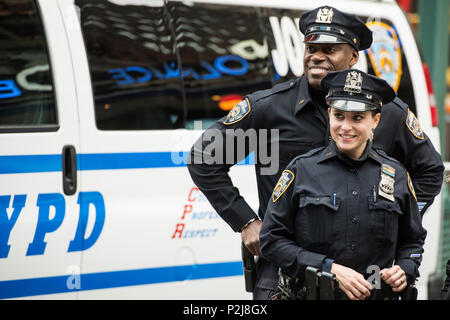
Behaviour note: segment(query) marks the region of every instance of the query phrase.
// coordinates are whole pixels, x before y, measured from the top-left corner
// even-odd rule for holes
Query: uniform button
[[[352,217],[351,221],[353,221],[351,222],[356,224],[358,222],[358,218],[356,217]]]
[[[329,135],[328,140],[331,141],[332,137],[330,136]]]
[[[353,191],[352,194],[352,195],[357,196],[358,194],[358,192],[357,191]]]
[[[354,251],[355,251],[357,246],[355,245],[357,244],[351,244],[351,250]]]

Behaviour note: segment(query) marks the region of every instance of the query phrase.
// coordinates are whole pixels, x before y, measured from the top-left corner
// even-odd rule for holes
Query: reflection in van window
[[[0,0],[0,128],[1,132],[20,131],[27,131],[31,128],[36,131],[57,129],[57,121],[51,74],[43,30],[34,1],[30,0],[17,2]]]
[[[95,103],[96,124],[99,130],[134,130],[157,129],[174,129],[184,127],[184,113],[181,83],[174,42],[167,15],[163,6],[151,6],[119,5],[103,0],[78,0],[74,3],[79,7],[82,31],[87,52]]]
[[[75,0],[80,10],[81,25],[87,53],[94,95],[96,123],[99,130],[147,130],[187,128],[199,128],[194,122],[201,120],[202,129],[224,116],[246,95],[256,91],[270,88],[276,83],[299,77],[303,72],[303,37],[298,29],[298,20],[303,11],[274,8],[265,8],[198,3],[172,2],[130,2],[120,5],[104,0]],[[385,20],[374,22],[367,17],[360,17],[374,32],[374,45],[369,49],[359,54],[368,72],[386,79],[398,92],[399,97],[407,103],[416,114],[415,99],[408,66],[399,37],[392,22]]]
[[[208,128],[211,123],[224,116],[247,94],[260,90],[267,89],[273,86],[275,77],[274,69],[270,66],[269,51],[259,21],[256,8],[252,7],[206,4],[196,3],[188,6],[177,2],[168,2],[167,6],[177,33],[177,48],[182,59],[183,77],[187,109],[187,128],[193,128],[194,121],[202,120],[202,129]]]

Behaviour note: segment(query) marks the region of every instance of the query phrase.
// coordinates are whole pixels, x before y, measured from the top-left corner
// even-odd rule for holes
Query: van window
[[[254,7],[207,4],[197,3],[190,5],[174,2],[167,3],[177,35],[177,48],[181,57],[187,110],[187,128],[192,128],[194,121],[201,120],[203,129],[207,128],[211,123],[224,116],[246,95],[255,91],[270,88],[274,83],[274,70],[270,66],[267,43],[261,28],[257,12]]]
[[[173,35],[166,10],[160,1],[147,3],[150,5],[120,5],[104,0],[76,0],[75,4],[79,7],[82,31],[87,52],[95,103],[96,124],[99,130],[125,130],[170,129],[183,128],[185,119],[180,75]]]
[[[163,1],[145,2],[141,5],[115,0],[76,0],[75,4],[80,8],[81,25],[87,53],[94,95],[96,123],[99,130],[139,130],[193,128],[195,121],[201,120],[203,130],[211,123],[224,116],[247,94],[272,87],[276,83],[300,77],[303,72],[303,38],[298,29],[298,20],[303,11],[297,10],[212,4]],[[371,24],[376,40],[372,48],[361,53],[360,58],[365,60],[369,73],[385,78],[398,92],[399,96],[415,111],[415,100],[408,65],[394,23],[384,20],[374,22],[365,17],[359,17]]]
[[[36,5],[34,1],[28,0],[17,2],[12,1],[0,0],[0,132],[17,132],[58,130],[57,122],[56,109],[49,61],[44,33]]]

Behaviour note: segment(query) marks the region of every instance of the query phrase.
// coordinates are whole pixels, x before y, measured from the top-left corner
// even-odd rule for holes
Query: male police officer
[[[266,207],[279,176],[288,163],[296,156],[329,143],[329,134],[327,108],[324,97],[325,93],[321,91],[320,81],[328,72],[348,69],[355,65],[359,58],[358,51],[369,48],[372,41],[372,32],[354,15],[346,14],[332,7],[324,6],[304,13],[300,19],[299,26],[301,31],[305,36],[304,75],[298,79],[275,85],[272,89],[256,92],[245,97],[227,116],[213,124],[192,147],[188,168],[194,182],[205,195],[219,215],[237,232],[241,232],[242,241],[254,255],[259,256],[259,234]],[[374,134],[374,147],[380,148],[403,164],[411,175],[418,200],[429,205],[440,191],[443,178],[443,164],[440,156],[404,102],[397,98],[383,108],[381,120]],[[209,164],[197,160],[208,156],[212,149],[208,147],[213,141],[211,132],[221,132],[224,141],[233,136],[233,129],[278,130],[278,137],[264,141],[259,140],[256,146],[249,144],[245,146],[246,155],[258,148],[272,150],[273,142],[278,143],[279,153],[279,169],[276,174],[268,175],[263,172],[267,166],[256,159],[255,163],[259,200],[259,210],[257,216],[233,184],[228,174],[229,168],[233,165],[228,162]],[[254,299],[267,299],[271,291],[275,290],[278,279],[277,268],[261,258],[258,264],[256,288],[253,294]],[[224,155],[235,150],[228,150],[224,147]],[[234,164],[243,159],[234,159]]]

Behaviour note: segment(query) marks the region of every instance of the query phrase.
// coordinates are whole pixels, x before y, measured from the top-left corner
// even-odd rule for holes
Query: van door
[[[101,293],[101,297],[149,298],[153,299],[249,297],[243,290],[242,265],[240,258],[240,238],[219,217],[193,183],[186,167],[187,152],[203,129],[188,121],[185,95],[179,57],[175,38],[176,30],[169,17],[170,11],[163,1],[135,2],[74,0],[75,9],[69,1],[59,1],[71,40],[70,44],[73,57],[81,124],[81,150],[79,154],[79,167],[82,181],[80,194],[85,195],[87,227],[84,236],[83,256],[80,298],[91,298]],[[250,183],[248,174],[239,176],[243,192],[256,189],[254,179]],[[213,284],[222,290],[213,292],[205,291],[205,286]],[[254,175],[254,167],[242,166],[238,170],[245,170]],[[189,45],[196,46],[194,33],[187,33],[191,38]],[[258,202],[255,191],[249,201]],[[74,16],[78,22],[76,26],[70,22]],[[85,51],[77,50],[84,45]],[[204,279],[209,281],[186,281]],[[195,130],[185,129],[190,125]],[[212,60],[208,66],[215,66]],[[112,289],[99,291],[94,289]]]
[[[59,293],[69,293],[60,298],[76,298],[81,255],[79,250],[68,250],[74,237],[78,223],[76,160],[74,153],[79,149],[78,118],[70,55],[60,14],[55,2],[27,0],[18,2],[0,0],[1,15],[0,30],[0,177],[2,182],[0,186],[0,298],[9,298]]]

